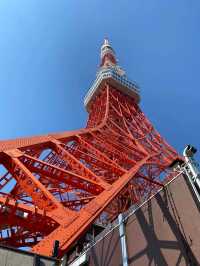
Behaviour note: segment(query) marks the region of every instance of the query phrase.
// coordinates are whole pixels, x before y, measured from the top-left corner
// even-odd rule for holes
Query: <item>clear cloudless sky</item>
[[[147,116],[158,130],[180,153],[186,144],[191,143],[200,149],[200,140],[199,136],[200,128],[200,33],[200,0],[55,0],[1,0],[0,5],[0,140],[76,129],[84,127],[87,117],[83,104],[83,98],[94,79],[99,61],[99,50],[104,37],[108,36],[116,52],[120,64],[126,71],[129,78],[136,81],[141,86],[141,107]]]

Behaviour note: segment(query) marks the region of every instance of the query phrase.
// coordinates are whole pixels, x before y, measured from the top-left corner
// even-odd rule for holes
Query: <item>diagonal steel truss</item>
[[[0,142],[0,158],[2,168],[0,182],[0,216],[1,232],[0,239],[1,243],[18,247],[30,246],[34,252],[51,256],[54,241],[58,239],[60,243],[59,256],[63,255],[76,240],[87,231],[88,227],[97,220],[105,223],[114,219],[119,213],[124,211],[132,205],[137,204],[144,200],[157,190],[170,175],[168,167],[178,156],[175,150],[171,148],[153,127],[133,99],[119,91],[107,83],[94,101],[90,109],[87,127],[81,130],[28,138]]]

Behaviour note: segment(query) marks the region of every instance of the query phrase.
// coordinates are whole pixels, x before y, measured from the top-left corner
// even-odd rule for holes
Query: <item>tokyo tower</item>
[[[138,204],[145,200],[162,186],[165,181],[173,177],[169,167],[179,157],[175,150],[163,139],[146,117],[139,107],[140,95],[138,86],[127,78],[124,70],[118,65],[115,52],[106,38],[101,48],[101,60],[96,79],[84,99],[84,104],[89,116],[86,128],[80,130],[6,141],[0,141],[0,160],[1,165],[0,190],[0,243],[15,247],[30,247],[36,253],[51,256],[55,239],[59,241],[58,257],[63,256],[72,246],[76,241],[80,239],[95,222],[106,224],[114,220],[118,214],[127,210],[130,206]]]

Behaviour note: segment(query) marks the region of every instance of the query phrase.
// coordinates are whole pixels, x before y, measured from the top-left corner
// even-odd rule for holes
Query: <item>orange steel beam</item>
[[[103,187],[102,187],[96,182],[84,176],[81,176],[75,173],[66,170],[54,165],[48,163],[28,155],[25,154],[20,157],[23,159],[21,159],[28,169],[35,173],[39,173],[47,177],[50,177],[59,181],[64,182],[78,188],[91,191],[91,189],[93,190],[95,194],[99,194],[99,192],[103,190]],[[87,186],[83,185],[87,182]]]
[[[149,158],[145,158],[144,160],[140,162],[137,166],[133,167],[130,172],[125,174],[117,181],[113,184],[111,188],[106,190],[89,203],[88,203],[86,207],[80,211],[79,216],[74,220],[72,224],[68,226],[68,232],[65,227],[60,227],[53,232],[42,241],[33,248],[33,251],[37,253],[42,249],[44,250],[44,254],[50,254],[52,251],[52,246],[55,239],[59,239],[55,237],[59,235],[60,249],[60,256],[62,256],[67,248],[69,248],[80,235],[82,233],[87,229],[89,224],[93,223],[98,216],[118,194],[124,187],[132,178],[132,177],[145,162]],[[45,248],[43,242],[43,241],[45,242]]]
[[[64,219],[65,221],[67,216],[68,217],[72,217],[74,213],[70,210],[63,207],[61,203],[57,200],[55,198],[35,177],[19,159],[20,155],[21,157],[21,152],[17,150],[10,150],[5,152],[5,153],[10,161],[8,165],[12,164],[12,168],[8,166],[8,169],[13,176],[17,181],[18,183],[28,195],[32,197],[33,203],[40,209],[42,209],[48,212],[49,211],[49,215],[57,222],[62,223]]]

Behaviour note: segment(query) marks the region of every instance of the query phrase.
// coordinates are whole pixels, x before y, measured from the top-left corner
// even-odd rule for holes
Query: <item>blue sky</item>
[[[199,108],[200,96],[200,52],[200,37],[199,33],[200,19],[200,2],[196,0],[128,0],[78,0],[5,0],[0,2],[0,97],[0,139],[6,139],[77,129],[85,126],[87,115],[83,105],[83,98],[95,77],[96,70],[99,63],[99,49],[104,37],[108,36],[117,54],[120,64],[126,71],[129,78],[136,81],[141,86],[141,105],[142,109],[162,135],[180,152],[186,144],[190,143],[200,148],[199,138],[200,124]]]

